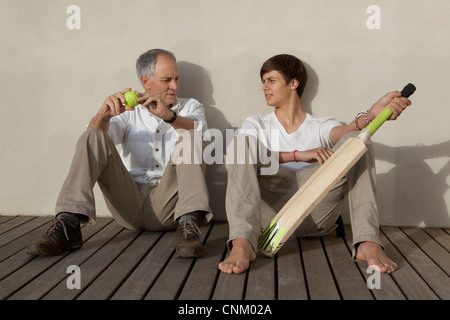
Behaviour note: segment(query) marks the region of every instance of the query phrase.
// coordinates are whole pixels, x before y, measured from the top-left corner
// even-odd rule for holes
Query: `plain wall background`
[[[306,63],[310,76],[302,102],[307,111],[320,116],[332,115],[340,121],[351,122],[358,112],[364,111],[386,92],[399,89],[410,81],[418,87],[412,98],[413,105],[398,121],[387,123],[373,138],[376,149],[380,216],[380,224],[450,227],[450,128],[449,124],[450,26],[450,2],[446,0],[371,0],[320,1],[292,0],[275,1],[263,0],[190,0],[184,1],[104,0],[86,1],[46,0],[0,0],[1,68],[0,85],[3,101],[0,130],[0,214],[17,215],[53,215],[55,202],[71,161],[76,141],[90,119],[99,109],[106,96],[126,87],[142,90],[135,73],[135,59],[146,50],[159,47],[173,51],[177,57],[181,74],[180,96],[197,98],[206,106],[209,127],[223,129],[238,126],[247,116],[271,112],[262,95],[259,73],[260,66],[267,58],[280,53],[294,54]],[[226,171],[223,166],[215,165],[208,169],[208,181],[211,191],[211,205],[218,219],[224,219],[224,195],[226,184]],[[370,30],[365,24],[372,14],[365,12],[370,5],[378,5],[381,11],[381,29]],[[66,11],[71,4],[81,8],[81,29],[71,31],[65,23],[72,15]],[[109,215],[101,195],[96,188],[98,216]]]

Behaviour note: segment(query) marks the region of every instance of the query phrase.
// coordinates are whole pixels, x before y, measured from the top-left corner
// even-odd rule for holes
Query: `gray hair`
[[[142,54],[137,60],[136,63],[136,69],[137,75],[140,81],[142,75],[146,76],[150,79],[153,79],[155,72],[155,66],[158,55],[164,55],[176,61],[176,57],[172,52],[162,49],[152,49]]]

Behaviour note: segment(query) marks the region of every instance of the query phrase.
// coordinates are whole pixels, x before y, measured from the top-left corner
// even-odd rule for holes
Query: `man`
[[[327,160],[335,150],[349,137],[354,136],[389,104],[393,112],[391,120],[396,119],[411,102],[397,91],[388,93],[380,99],[366,112],[360,112],[349,125],[343,125],[332,118],[323,118],[310,115],[303,110],[300,100],[307,81],[307,73],[301,61],[292,55],[277,55],[266,61],[261,68],[260,74],[263,84],[262,88],[268,105],[275,108],[273,112],[266,115],[247,118],[241,127],[242,132],[249,137],[248,150],[252,150],[250,141],[257,139],[264,142],[267,149],[278,155],[280,166],[278,172],[273,175],[261,175],[262,163],[228,164],[228,182],[226,198],[226,211],[230,226],[230,233],[228,245],[231,250],[229,256],[219,264],[219,269],[227,273],[241,273],[248,269],[250,262],[256,259],[257,240],[262,228],[261,215],[261,197],[276,213],[317,168]],[[335,222],[341,213],[340,206],[346,193],[348,197],[353,236],[353,257],[379,267],[381,272],[393,272],[398,266],[385,255],[379,237],[378,215],[375,196],[375,162],[372,145],[369,140],[367,144],[368,151],[318,205],[302,223],[294,234],[299,237],[310,236],[320,236],[330,232],[336,228]],[[277,131],[276,139],[269,134],[273,131]]]
[[[27,247],[27,253],[37,255],[59,255],[63,250],[80,248],[82,244],[80,223],[91,224],[96,221],[93,187],[97,182],[103,194],[109,210],[117,222],[127,228],[139,230],[161,231],[174,229],[178,226],[177,256],[185,258],[203,256],[203,247],[199,226],[208,222],[212,216],[209,206],[208,192],[204,177],[205,166],[189,161],[178,161],[179,155],[172,150],[187,150],[195,148],[192,136],[202,134],[207,128],[204,107],[195,99],[183,99],[177,97],[179,75],[175,56],[171,52],[160,49],[153,49],[141,55],[136,62],[137,74],[145,91],[141,93],[137,92],[139,105],[132,109],[125,107],[124,93],[131,89],[125,89],[107,97],[97,114],[91,120],[86,131],[79,139],[71,167],[56,204],[56,216],[46,233]],[[120,156],[115,146],[120,144],[122,148]]]

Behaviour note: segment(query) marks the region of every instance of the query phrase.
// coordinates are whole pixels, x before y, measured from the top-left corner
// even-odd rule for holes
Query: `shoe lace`
[[[64,223],[61,219],[56,219],[56,218],[52,220],[51,224],[44,234],[44,237],[46,237],[50,236],[57,230],[59,226],[62,226],[64,234],[67,240],[70,240],[68,235],[66,227]]]
[[[202,243],[203,239],[203,236],[200,230],[197,225],[193,222],[188,220],[181,223],[181,232],[185,239],[187,240],[189,235],[193,234],[195,238],[196,236]]]

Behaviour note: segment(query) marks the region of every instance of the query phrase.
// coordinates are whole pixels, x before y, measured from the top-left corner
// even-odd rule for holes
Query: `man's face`
[[[155,66],[155,74],[152,80],[145,77],[143,84],[146,92],[159,92],[163,100],[166,105],[174,104],[176,100],[176,97],[179,85],[178,84],[179,76],[177,64],[173,59],[164,55],[158,55]]]
[[[279,106],[283,104],[289,98],[292,93],[291,87],[286,81],[281,73],[275,70],[263,74],[262,81],[262,89],[265,95],[266,101],[269,106]]]

